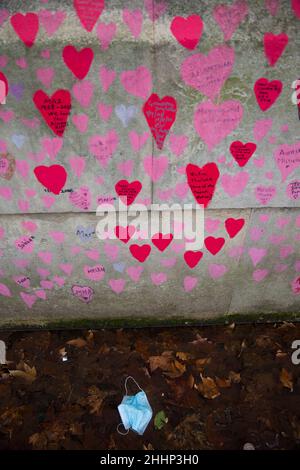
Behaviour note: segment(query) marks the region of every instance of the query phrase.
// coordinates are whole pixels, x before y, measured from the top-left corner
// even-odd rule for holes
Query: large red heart
[[[213,196],[218,178],[219,178],[219,171],[217,165],[214,163],[208,163],[202,167],[192,164],[188,164],[186,168],[187,180],[189,186],[198,204],[203,204],[204,208],[206,208],[210,202]]]
[[[242,217],[241,219],[228,218],[225,222],[225,226],[226,230],[230,237],[230,238],[234,238],[239,232],[243,227],[245,223],[245,221]]]
[[[171,24],[170,28],[172,33],[178,42],[184,47],[190,50],[195,49],[201,37],[203,29],[203,22],[200,16],[196,15],[191,15],[186,18],[178,16],[174,18]]]
[[[143,107],[143,111],[148,124],[157,146],[161,151],[166,137],[176,118],[177,109],[177,105],[176,101],[172,96],[166,96],[163,98],[161,100],[157,94],[152,94],[149,98],[145,103]]]
[[[89,32],[91,32],[103,10],[105,5],[105,0],[74,0],[74,7],[83,27]]]
[[[245,166],[255,151],[257,147],[255,143],[247,142],[249,143],[244,144],[240,141],[234,141],[230,146],[230,151],[233,157],[236,161],[240,167],[241,167]]]
[[[274,66],[282,54],[284,50],[288,43],[288,38],[287,34],[283,33],[276,35],[272,33],[265,33],[264,38],[264,50],[270,66]]]
[[[0,81],[3,81],[5,85],[5,92],[6,96],[7,96],[9,88],[7,79],[5,75],[0,71]]]
[[[94,56],[93,50],[90,48],[85,48],[79,51],[72,45],[69,45],[64,48],[62,53],[64,62],[77,78],[81,80],[85,78],[89,71],[91,64],[93,60]]]
[[[39,28],[39,21],[38,16],[34,13],[28,13],[24,14],[18,13],[13,15],[10,20],[13,27],[16,33],[26,46],[30,48],[34,44]]]
[[[131,251],[132,256],[140,262],[144,262],[147,258],[149,255],[151,251],[151,246],[147,244],[139,246],[140,245],[134,244],[129,247],[130,253]]]
[[[211,254],[215,255],[221,250],[225,243],[225,239],[223,237],[217,238],[210,236],[206,238],[205,238],[204,242],[207,249]]]
[[[197,265],[203,256],[203,253],[200,251],[186,251],[184,254],[184,259],[187,265],[192,269]]]
[[[125,244],[128,243],[128,242],[135,232],[135,227],[131,225],[130,225],[126,227],[118,226],[115,227],[115,233],[118,239],[125,243]]]
[[[132,204],[142,188],[142,184],[138,181],[134,181],[130,183],[126,180],[120,180],[115,186],[116,193],[117,193],[123,203],[129,206],[130,205]]]
[[[49,167],[41,165],[35,168],[34,173],[38,181],[44,186],[51,192],[55,194],[59,194],[61,190],[64,186],[67,179],[67,173],[64,167],[60,165],[53,165]]]
[[[300,0],[292,0],[292,7],[294,12],[296,16],[300,19]]]
[[[50,127],[55,134],[61,137],[64,133],[67,123],[68,118],[71,110],[71,96],[69,90],[57,90],[50,98],[43,90],[39,90],[34,94],[33,99],[35,105],[40,112],[48,126]]]
[[[278,98],[282,90],[283,85],[281,81],[277,80],[269,81],[265,78],[261,78],[256,81],[254,86],[254,90],[257,102],[261,110],[264,111],[268,110]]]
[[[169,246],[173,239],[173,234],[170,233],[168,234],[163,235],[162,233],[158,233],[152,236],[152,242],[156,248],[162,252]]]

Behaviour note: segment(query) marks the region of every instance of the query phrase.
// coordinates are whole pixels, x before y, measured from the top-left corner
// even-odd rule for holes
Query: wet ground
[[[0,339],[7,343],[7,365],[0,366],[0,449],[156,449],[242,449],[247,442],[257,449],[300,449],[300,365],[292,365],[292,342],[300,338],[300,324],[285,323],[280,324],[213,326],[201,327],[113,330],[11,332],[0,332]],[[118,434],[117,429],[120,419],[117,408],[124,394],[124,381],[127,376],[133,376],[146,393],[153,410],[153,418],[143,436],[130,432],[125,436]],[[133,384],[129,384],[129,390],[132,395],[139,390]]]

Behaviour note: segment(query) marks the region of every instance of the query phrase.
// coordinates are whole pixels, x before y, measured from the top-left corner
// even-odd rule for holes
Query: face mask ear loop
[[[119,428],[122,424],[123,426],[123,423],[119,423],[117,427],[117,432],[121,435],[127,435],[129,433],[129,429],[124,432],[119,431]]]
[[[143,390],[132,376],[128,376],[125,381],[125,391],[127,396],[128,396],[127,383],[129,379],[132,379],[138,388],[143,392]]]

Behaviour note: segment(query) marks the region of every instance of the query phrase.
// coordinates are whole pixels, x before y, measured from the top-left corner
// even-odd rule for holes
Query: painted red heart
[[[5,85],[5,92],[6,96],[7,96],[9,89],[9,87],[7,79],[5,75],[0,71],[0,81],[3,81]]]
[[[198,264],[203,256],[203,253],[200,251],[186,251],[184,254],[184,259],[187,265],[192,269]]]
[[[245,223],[245,221],[242,217],[241,219],[228,218],[225,222],[225,227],[228,234],[229,234],[230,238],[234,238],[240,231],[243,227]]]
[[[184,47],[190,50],[196,49],[202,34],[203,30],[203,22],[200,16],[196,15],[191,15],[186,18],[178,16],[174,18],[171,24],[170,28],[172,33],[178,42]]]
[[[115,227],[115,233],[118,239],[124,243],[126,244],[131,238],[135,232],[135,227],[131,225],[130,225],[126,227],[118,226]]]
[[[14,29],[16,33],[22,41],[28,48],[32,47],[35,41],[39,28],[39,22],[38,15],[34,13],[28,13],[24,14],[18,13],[14,15],[10,18],[11,24]]]
[[[67,45],[63,50],[63,59],[65,63],[75,76],[77,78],[81,80],[85,78],[89,71],[91,64],[93,60],[94,56],[93,50],[90,48],[85,48],[78,51],[73,45]]]
[[[67,123],[68,118],[71,110],[71,96],[69,90],[57,90],[50,98],[43,90],[39,90],[34,94],[33,99],[35,105],[40,112],[48,126],[50,127],[55,134],[61,137],[64,133]]]
[[[287,34],[283,33],[276,35],[272,33],[265,33],[264,38],[264,50],[270,66],[274,66],[282,54],[284,50],[288,43],[288,38]]]
[[[187,180],[189,186],[198,204],[203,204],[204,208],[206,208],[210,202],[213,196],[218,178],[219,178],[219,171],[217,165],[214,163],[206,163],[203,167],[199,167],[193,164],[188,164],[186,168]]]
[[[292,7],[294,12],[296,16],[296,17],[300,19],[300,0],[292,0]]]
[[[281,81],[277,80],[269,81],[265,78],[261,78],[256,81],[254,86],[254,90],[257,102],[261,110],[264,111],[268,110],[274,103],[277,99],[281,93],[283,85]]]
[[[120,180],[115,186],[116,193],[117,193],[123,203],[129,206],[133,203],[135,199],[140,192],[142,188],[142,184],[138,181],[134,181],[130,183],[126,180]]]
[[[176,118],[177,109],[177,105],[176,100],[170,96],[166,96],[163,98],[161,100],[157,94],[152,94],[149,98],[144,104],[143,109],[144,114],[158,149],[162,150],[165,139]]]
[[[162,252],[165,251],[168,246],[169,246],[173,239],[173,234],[169,233],[169,234],[156,233],[158,234],[153,235],[152,240],[153,245],[160,251]]]
[[[204,242],[207,249],[211,254],[215,255],[221,250],[225,243],[225,239],[223,237],[217,238],[210,236],[206,238],[205,238]]]
[[[130,246],[129,249],[133,257],[142,263],[147,259],[151,251],[151,246],[147,244],[141,246],[136,244],[134,244]]]
[[[247,163],[256,150],[257,147],[255,143],[253,143],[249,142],[244,144],[240,141],[234,141],[230,146],[230,151],[233,157],[240,167],[244,167]]]
[[[64,167],[60,165],[53,165],[48,167],[43,165],[35,168],[34,173],[38,181],[51,192],[57,195],[65,185],[67,178],[67,173]]]
[[[74,7],[82,25],[88,32],[91,32],[102,12],[104,8],[105,4],[105,0],[74,0]]]

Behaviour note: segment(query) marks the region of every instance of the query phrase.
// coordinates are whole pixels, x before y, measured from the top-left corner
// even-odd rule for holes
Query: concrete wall
[[[299,316],[300,272],[300,124],[297,105],[292,100],[292,84],[300,76],[300,1],[276,0],[220,1],[132,0],[126,4],[120,0],[28,1],[0,0],[0,85],[7,80],[9,89],[4,103],[0,107],[0,325],[33,325],[78,319],[109,320],[164,322],[214,319],[234,315],[261,317],[276,314],[283,318]],[[205,237],[214,237],[205,242],[202,259],[193,269],[187,264],[184,241],[174,240],[163,253],[149,241],[99,240],[94,233],[97,222],[96,211],[99,201],[108,201],[117,206],[119,201],[115,186],[123,179],[141,182],[142,188],[134,202],[150,203],[192,203],[197,207],[196,192],[209,195],[205,212]],[[150,96],[168,97],[170,112],[164,110],[155,130],[167,134],[164,141],[152,137],[144,112],[152,111]],[[185,173],[188,163],[201,167],[214,162],[219,173],[213,195],[209,191],[215,185],[207,166],[199,172],[196,191]],[[64,101],[64,109],[57,102],[58,127],[43,109],[38,90]],[[140,263],[129,250],[133,243],[150,245],[152,251],[146,261]],[[245,221],[240,231],[231,238],[226,226],[231,218]],[[90,49],[79,57],[67,46],[92,49],[93,57],[89,68]],[[223,247],[214,255],[211,246],[222,242]],[[179,17],[196,16],[187,23]],[[68,179],[56,189],[64,174]],[[256,144],[246,147],[232,142]],[[98,276],[89,271],[100,269]],[[18,16],[30,12],[35,15]]]

